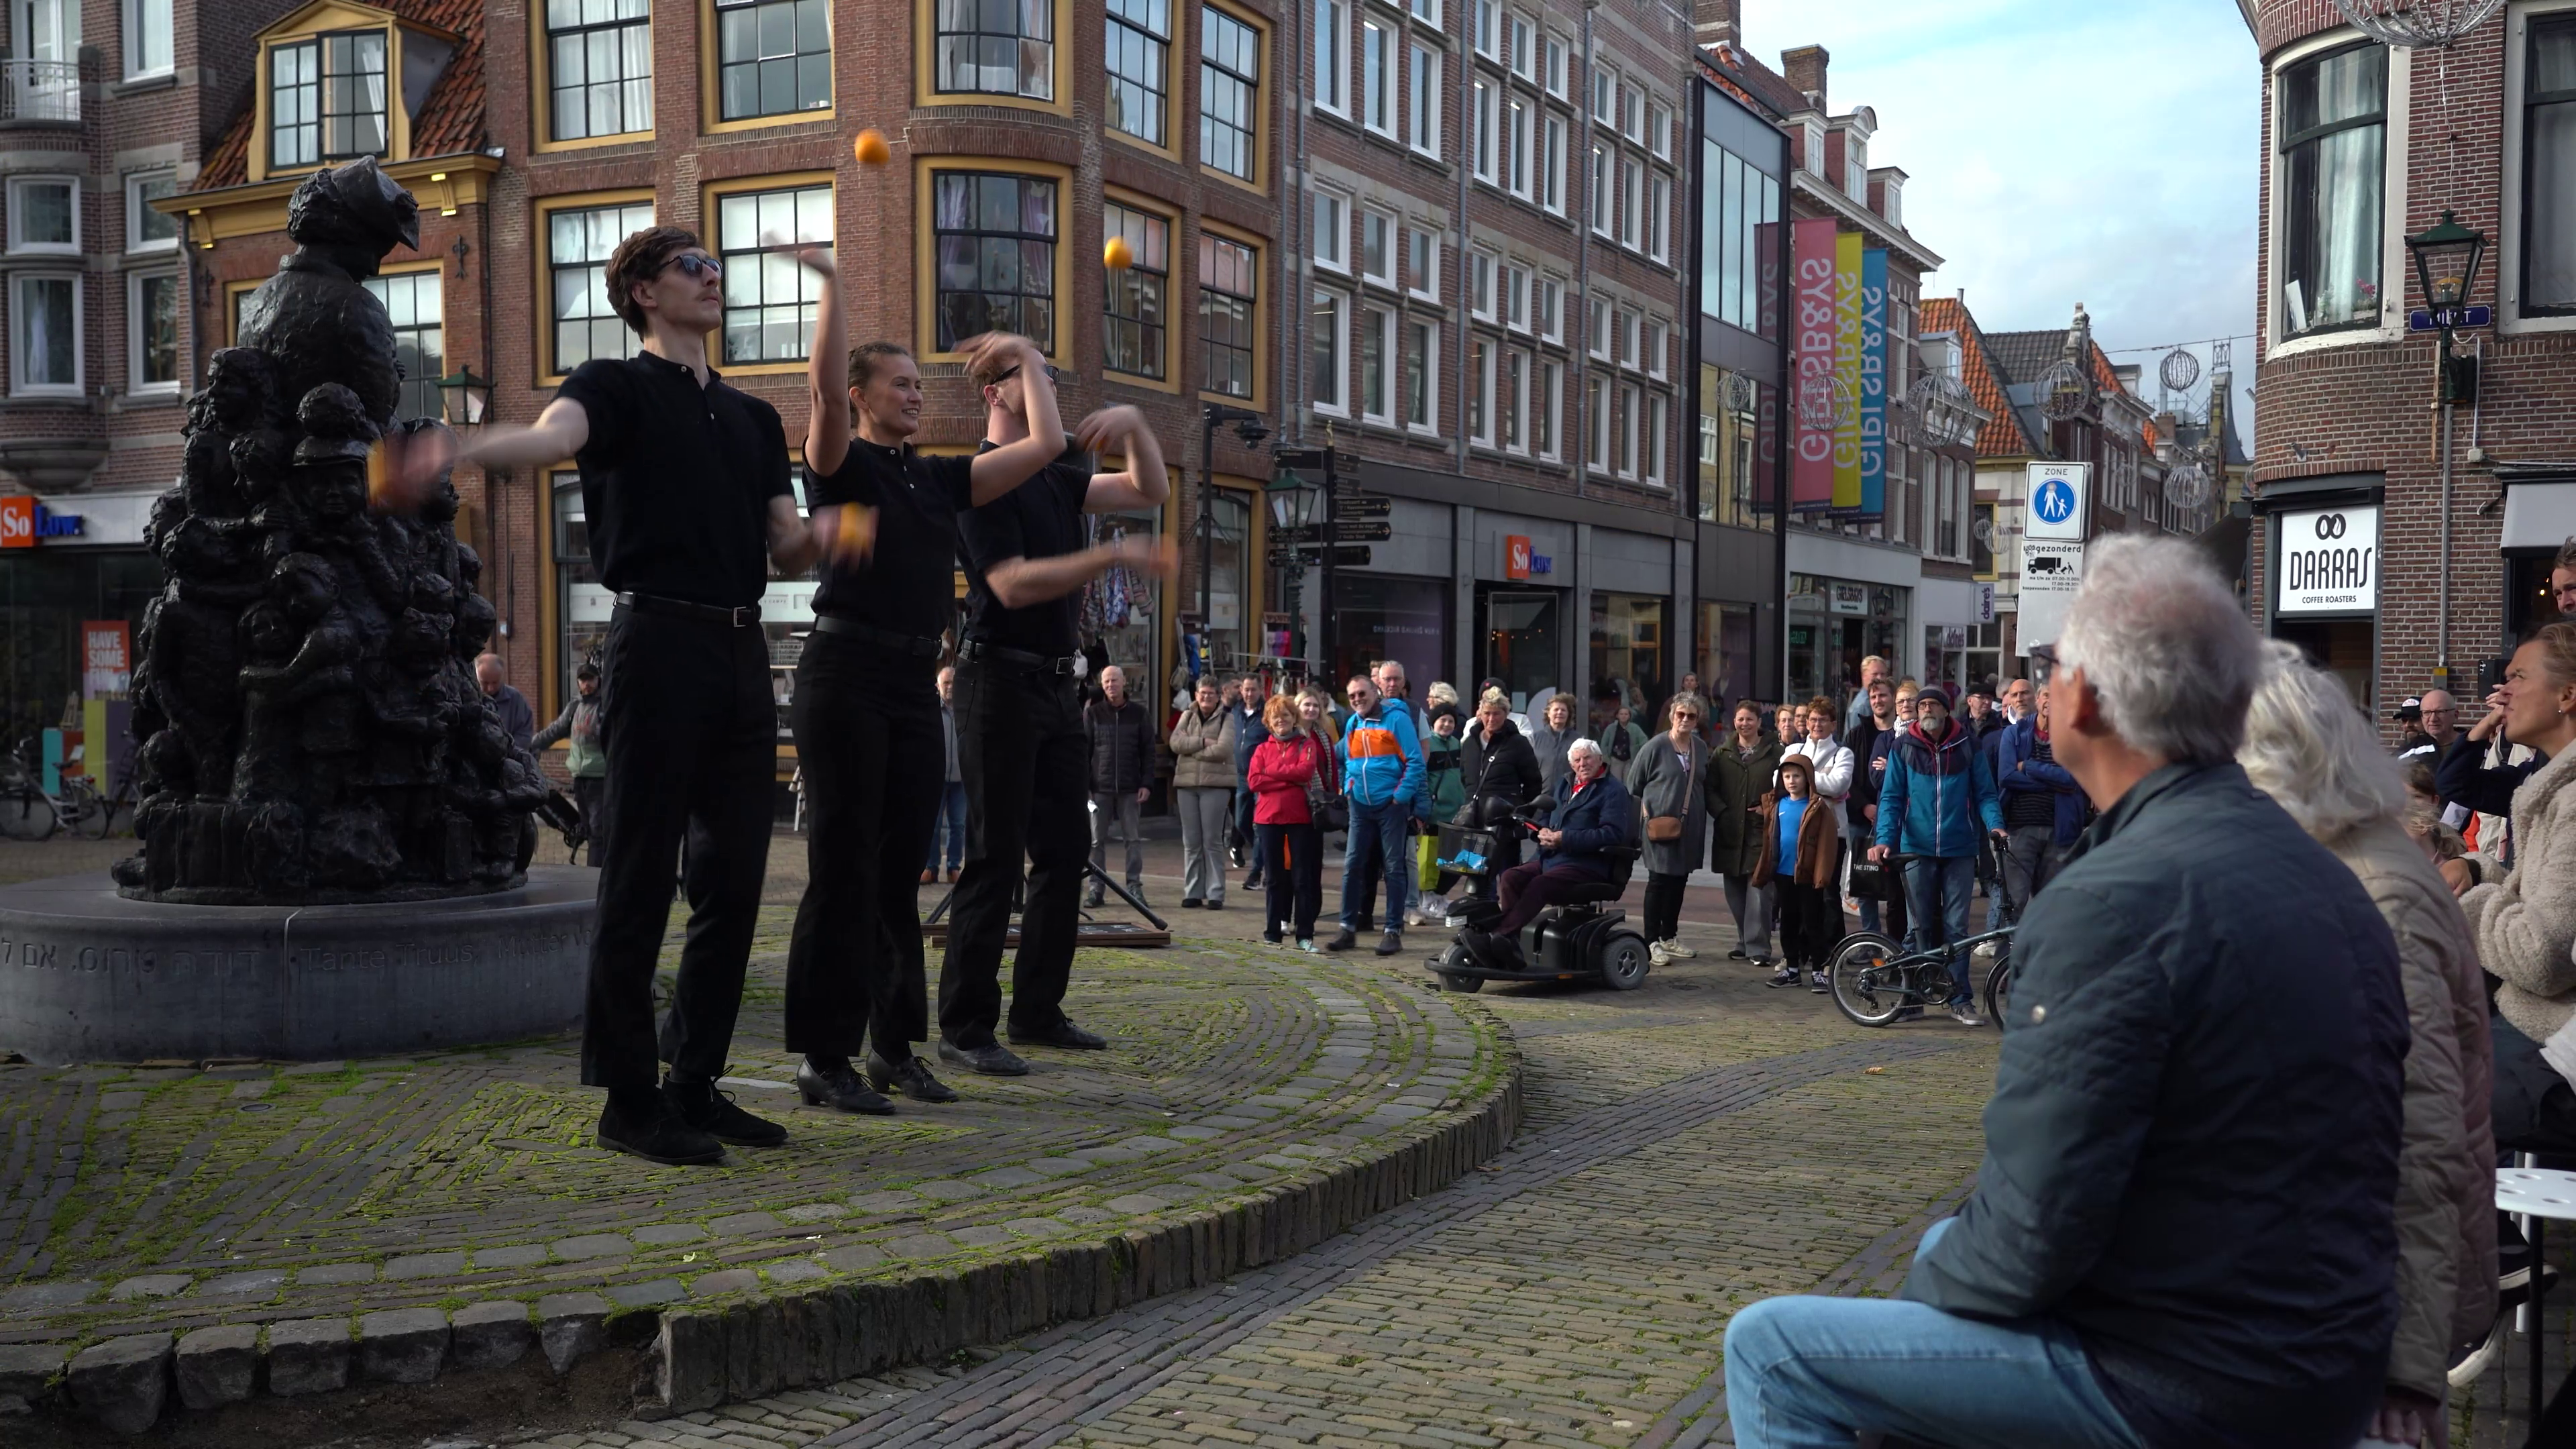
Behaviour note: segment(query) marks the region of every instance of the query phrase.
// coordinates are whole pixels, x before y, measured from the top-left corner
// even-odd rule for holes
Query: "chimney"
[[[1733,47],[1740,43],[1741,27],[1741,0],[1695,0],[1695,42],[1703,49],[1722,45]]]
[[[1792,88],[1807,96],[1819,110],[1826,109],[1827,73],[1830,58],[1827,50],[1820,46],[1806,46],[1783,52],[1781,68],[1784,78]]]

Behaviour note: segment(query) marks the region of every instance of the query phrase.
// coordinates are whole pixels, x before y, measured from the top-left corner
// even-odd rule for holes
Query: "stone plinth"
[[[123,899],[104,872],[0,887],[0,1046],[44,1064],[224,1058],[319,1060],[507,1041],[564,1030],[581,1018],[598,873],[587,868],[532,866],[522,888],[438,901],[336,906],[218,907],[147,903]]]

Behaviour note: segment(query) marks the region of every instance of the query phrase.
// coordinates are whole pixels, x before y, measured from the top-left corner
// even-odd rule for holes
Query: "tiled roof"
[[[482,0],[365,0],[400,19],[460,36],[459,46],[411,124],[411,155],[419,157],[450,155],[482,149],[486,144]],[[191,191],[204,191],[242,184],[248,180],[247,156],[253,122],[252,102],[245,98],[243,111],[226,125],[207,155]]]
[[[1984,335],[1956,297],[1925,299],[1919,313],[1919,330],[1924,333],[1951,333],[1961,340],[1964,381],[1979,407],[1991,415],[1977,434],[1976,451],[1980,456],[2001,457],[2028,456],[2037,452],[2005,390],[2012,379],[1998,371]]]
[[[1806,98],[1782,77],[1757,58],[1732,45],[1722,44],[1705,48],[1701,54],[1708,63],[1782,118],[1809,107]]]

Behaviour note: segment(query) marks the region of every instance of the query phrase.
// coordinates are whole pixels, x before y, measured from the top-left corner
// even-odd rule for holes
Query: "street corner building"
[[[2469,701],[2484,696],[2518,638],[2558,617],[2547,588],[2551,557],[2576,527],[2576,209],[2576,3],[2515,0],[2442,51],[2385,47],[2324,4],[2246,0],[2242,7],[2262,58],[2262,172],[2255,396],[2262,427],[2249,476],[2248,604],[2268,634],[2294,641],[2332,670],[2383,723],[2399,699],[2441,687]]]

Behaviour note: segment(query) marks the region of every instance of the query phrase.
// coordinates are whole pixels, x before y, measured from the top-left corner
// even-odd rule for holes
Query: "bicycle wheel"
[[[1982,993],[1983,1006],[1986,1017],[1999,1031],[2003,1029],[2005,1012],[2009,1009],[2013,960],[2007,949],[1999,952],[1987,974]]]
[[[1900,947],[1888,937],[1871,933],[1858,933],[1845,939],[1836,950],[1827,972],[1831,995],[1838,1009],[1856,1024],[1878,1028],[1894,1020],[1910,1000],[1903,988]]]
[[[40,791],[23,785],[0,792],[0,837],[23,841],[41,841],[50,837],[58,827],[59,821],[52,802]]]
[[[66,780],[61,823],[64,828],[96,840],[107,839],[112,821],[112,812],[98,792],[83,779],[72,777]]]

